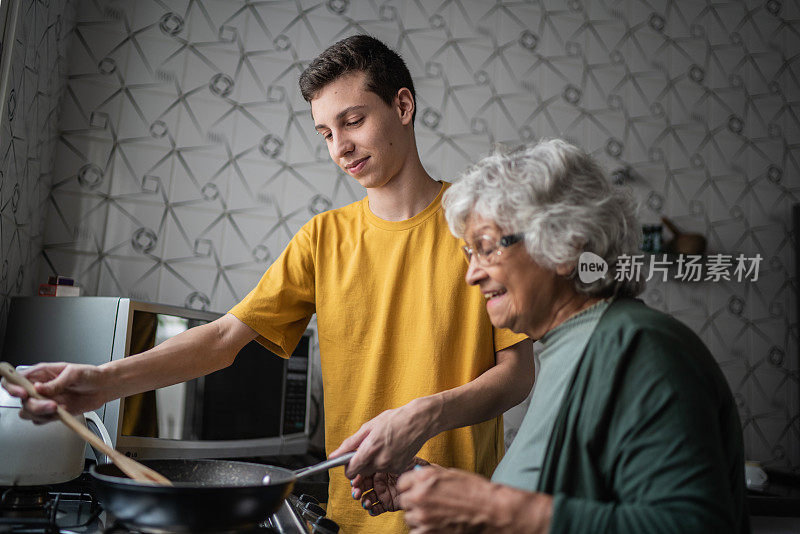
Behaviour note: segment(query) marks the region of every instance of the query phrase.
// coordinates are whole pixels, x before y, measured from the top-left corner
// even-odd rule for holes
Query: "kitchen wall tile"
[[[232,152],[239,158],[255,161],[263,161],[277,158],[281,160],[285,157],[283,153],[286,142],[284,139],[283,124],[275,122],[276,106],[249,106],[244,109],[233,114],[236,122],[236,127],[233,133],[231,145]]]
[[[20,4],[20,14],[14,43],[4,43],[1,54],[10,56],[9,85],[6,93],[0,95],[4,105],[0,123],[0,347],[4,336],[10,298],[16,295],[30,295],[36,293],[40,279],[38,275],[47,194],[50,190],[52,178],[52,162],[61,100],[67,76],[67,63],[64,59],[74,25],[74,2],[25,2]]]
[[[157,261],[142,259],[138,261],[131,261],[129,257],[110,255],[100,261],[100,272],[96,294],[104,296],[118,296],[124,291],[130,298],[147,302],[153,302],[158,292],[161,273]]]
[[[120,105],[115,101],[104,105],[105,110],[82,109],[79,104],[77,93],[67,85],[63,99],[70,104],[62,106],[61,125],[61,135],[68,136],[73,135],[77,132],[106,136],[110,137],[108,126],[118,119]]]
[[[184,26],[184,33],[187,40],[194,43],[212,43],[217,42],[228,34],[220,34],[220,27],[228,25],[228,21],[245,7],[244,2],[212,0],[204,2],[200,5],[194,6],[190,9],[173,11],[173,16],[180,16]]]
[[[49,250],[70,250],[95,255],[102,253],[108,216],[109,203],[102,195],[83,194],[78,192],[53,189],[48,204],[42,241],[43,252],[47,255]]]
[[[158,83],[163,84],[170,84],[176,81],[180,82],[183,78],[187,65],[184,56],[181,52],[186,50],[185,43],[180,40],[180,35],[174,37],[160,28],[161,24],[158,22],[135,29],[135,42],[130,45],[129,59],[131,70],[124,73],[124,81],[133,86]]]
[[[286,171],[286,166],[280,162],[271,160],[263,161],[237,160],[227,172],[227,188],[224,193],[223,200],[226,209],[247,212],[264,212],[272,215],[277,201],[276,186],[282,182],[281,177]]]
[[[223,34],[241,43],[245,50],[251,53],[257,50],[259,54],[268,54],[266,43],[272,42],[277,35],[275,31],[278,25],[276,19],[280,17],[292,17],[296,11],[290,7],[285,8],[279,4],[270,7],[269,13],[262,13],[258,4],[254,5],[238,6],[236,13],[228,18],[224,24]]]
[[[66,88],[65,103],[69,103],[67,107],[75,106],[71,112],[64,115],[67,121],[61,131],[74,132],[90,129],[94,132],[101,132],[107,130],[108,125],[118,122],[120,110],[126,95],[120,90],[119,83],[96,74],[76,75],[68,79]]]
[[[308,12],[306,16],[294,26],[303,31],[297,33],[296,39],[282,29],[284,35],[289,36],[293,43],[297,42],[292,49],[301,57],[314,57],[324,42],[333,43],[355,32],[384,35],[387,42],[396,43],[401,34],[393,23],[384,20],[379,16],[380,7],[371,2],[360,2],[356,4],[345,5],[337,1],[326,2],[325,7]]]
[[[167,304],[209,311],[218,311],[211,308],[211,302],[216,292],[218,271],[214,268],[191,265],[183,263],[170,264],[170,269],[162,270],[158,296],[158,301]]]
[[[229,215],[221,210],[204,209],[194,205],[178,205],[170,209],[166,214],[163,226],[163,240],[165,244],[163,258],[168,270],[178,264],[217,268],[220,263],[220,256],[221,244],[226,234],[226,219]]]
[[[304,217],[296,218],[291,217],[292,213],[284,213],[279,207],[277,210],[278,217],[274,223],[266,227],[266,232],[259,235],[259,239],[256,247],[261,244],[268,249],[274,257],[279,256],[299,229],[308,219]]]
[[[784,466],[791,453],[792,439],[788,434],[780,434],[781,428],[781,421],[786,414],[770,411],[758,411],[754,412],[750,421],[749,429],[753,436],[751,448],[758,458],[763,458],[762,462],[769,467]],[[768,436],[777,434],[779,438],[771,441]]]
[[[282,148],[283,159],[294,168],[298,169],[323,163],[334,165],[330,157],[327,143],[323,137],[314,130],[314,122],[310,114],[299,111],[283,129],[283,138],[284,144]]]
[[[785,347],[788,340],[788,319],[786,315],[788,302],[785,298],[787,289],[787,272],[782,268],[775,268],[775,262],[766,257],[764,263],[759,274],[759,284],[751,284],[750,299],[754,316],[759,318],[753,325],[752,329],[754,334],[771,343],[778,343]]]
[[[435,30],[432,27],[431,19],[436,13],[436,6],[432,4],[428,4],[417,2],[403,2],[401,19],[403,24],[407,30],[415,29],[427,31]]]
[[[710,313],[708,303],[708,284],[682,283],[674,283],[670,281],[663,284],[665,299],[665,310],[674,315],[691,326],[694,331],[699,333]],[[670,275],[673,279],[677,274],[677,269]]]
[[[276,201],[275,205],[276,213],[283,217],[305,221],[310,219],[318,209],[327,208],[328,202],[318,202],[315,198],[317,191],[309,180],[303,177],[292,174],[291,177],[276,183],[272,193]]]
[[[170,187],[170,167],[165,159],[163,150],[145,145],[130,143],[121,143],[114,146],[113,150],[106,162],[105,172],[110,182],[110,194],[120,198],[134,198],[142,200],[149,200],[161,203]]]
[[[296,79],[298,75],[292,61],[278,56],[274,49],[263,49],[263,42],[261,49],[247,49],[246,62],[240,69],[241,75],[234,80],[233,95],[237,102],[243,103],[260,101],[278,106],[278,110],[285,110],[289,100],[289,95],[299,92]]]
[[[165,13],[172,12],[184,12],[191,0],[170,0],[162,1],[147,0],[136,2],[117,2],[115,7],[119,14],[124,16],[132,28],[140,28],[150,26],[154,27],[156,31],[160,31],[160,19]],[[88,7],[83,7],[82,11],[88,11]],[[171,28],[171,25],[165,25]]]
[[[58,190],[80,192],[90,194],[108,194],[111,186],[111,178],[107,172],[109,160],[113,158],[114,150],[113,142],[105,137],[92,137],[81,135],[63,134],[55,149],[56,155],[63,164],[53,169],[53,177],[52,186],[53,190]]]
[[[125,43],[120,43],[120,35],[125,33],[122,21],[109,19],[102,21],[81,21],[74,28],[75,37],[68,51],[67,56],[71,76],[95,74],[113,79],[126,70],[129,50]]]
[[[109,79],[115,79],[131,87],[139,87],[145,85],[163,83],[169,81],[168,73],[170,69],[159,69],[162,56],[155,50],[162,50],[169,47],[174,41],[166,37],[159,30],[158,25],[151,24],[140,27],[131,27],[130,23],[125,16],[126,37],[118,42],[115,48],[118,54],[126,54],[125,67],[120,66],[114,58],[104,58],[99,61],[97,70]]]
[[[118,199],[109,203],[109,220],[116,220],[119,224],[108,224],[104,236],[103,253],[123,257],[130,257],[138,261],[145,258],[149,258],[156,261],[163,256],[164,244],[164,231],[168,210],[158,201]]]
[[[132,141],[140,144],[165,148],[169,147],[169,134],[174,136],[177,130],[181,112],[184,108],[179,104],[175,104],[179,94],[179,88],[173,83],[151,84],[143,88],[134,87],[129,89],[119,99],[120,112],[118,117],[112,117],[112,128],[119,141]]]
[[[236,78],[231,78],[233,85],[233,90],[230,94],[233,100],[241,104],[251,103],[251,106],[257,103],[260,104],[268,98],[267,86],[261,81],[261,77],[252,57],[247,52],[243,51],[239,56],[234,74]],[[221,77],[216,79],[220,81],[220,87],[225,91],[229,91],[230,83],[227,79]],[[216,78],[212,78],[212,84]],[[214,96],[220,97],[216,93]]]
[[[259,271],[252,271],[229,269],[219,272],[219,279],[216,291],[209,305],[209,309],[223,315],[246,296],[258,282],[263,274],[263,270]]]
[[[262,274],[281,252],[269,250],[263,242],[278,222],[277,217],[259,214],[238,213],[232,215],[228,223],[231,229],[227,232],[228,237],[222,245],[221,254],[225,261],[224,266],[226,270],[233,269],[255,271]]]
[[[171,173],[169,200],[176,205],[189,205],[212,209],[223,208],[221,201],[227,191],[227,178],[230,173],[228,161],[219,149],[212,152],[215,148],[195,150],[189,147],[176,150],[168,154],[168,159],[158,168]]]

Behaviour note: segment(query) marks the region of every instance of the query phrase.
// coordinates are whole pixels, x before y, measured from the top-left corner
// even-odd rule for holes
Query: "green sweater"
[[[738,413],[726,380],[702,341],[682,323],[633,299],[622,298],[611,303],[590,338],[561,405],[547,448],[537,490],[554,496],[551,533],[748,533],[750,529],[745,500],[743,441]]]

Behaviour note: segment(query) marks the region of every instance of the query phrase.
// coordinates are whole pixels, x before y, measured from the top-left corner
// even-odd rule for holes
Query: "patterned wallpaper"
[[[299,227],[315,213],[359,199],[364,191],[336,169],[313,129],[308,105],[301,98],[295,82],[304,65],[328,44],[355,32],[370,32],[399,50],[410,66],[418,91],[417,132],[422,160],[432,175],[448,180],[495,143],[517,144],[548,136],[564,136],[592,152],[610,171],[629,167],[627,182],[641,201],[642,222],[653,223],[666,214],[684,230],[707,235],[710,253],[761,255],[764,259],[757,282],[650,282],[645,301],[686,321],[708,344],[729,380],[742,415],[748,457],[775,466],[800,467],[797,298],[790,209],[800,196],[798,107],[800,24],[797,1],[712,2],[708,0],[567,0],[498,1],[462,0],[291,0],[284,1],[142,0],[136,2],[79,0],[44,236],[42,271],[76,276],[87,294],[116,295],[222,311],[245,295]],[[514,437],[513,416],[506,435]]]
[[[74,14],[74,3],[69,0],[49,2],[21,1],[14,43],[3,43],[1,54],[11,54],[9,85],[7,93],[0,96],[5,102],[0,120],[0,348],[4,336],[10,296],[36,294],[39,282],[39,267],[45,208],[50,190],[53,161],[61,99],[66,83],[66,66],[65,57],[70,39]]]

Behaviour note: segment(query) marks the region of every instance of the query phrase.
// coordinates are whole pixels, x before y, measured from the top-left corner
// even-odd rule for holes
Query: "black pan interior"
[[[144,460],[140,462],[155,470],[171,481],[174,486],[185,487],[228,487],[261,486],[264,476],[268,474],[270,478],[270,484],[285,484],[293,479],[293,473],[286,469],[247,462],[223,460]],[[95,467],[95,473],[103,477],[114,477],[119,479],[111,482],[137,484],[137,482],[129,478],[115,464],[103,464]]]

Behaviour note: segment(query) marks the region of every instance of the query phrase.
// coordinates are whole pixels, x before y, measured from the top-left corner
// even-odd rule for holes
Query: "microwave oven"
[[[241,350],[231,366],[197,379],[107,403],[96,411],[108,430],[116,450],[137,458],[231,458],[302,454],[307,451],[310,433],[311,354],[314,343],[314,331],[307,330],[289,359],[280,358],[254,340]],[[135,355],[185,330],[217,319],[221,314],[116,297],[16,297],[11,300],[2,357],[14,365],[62,361],[97,365]]]

